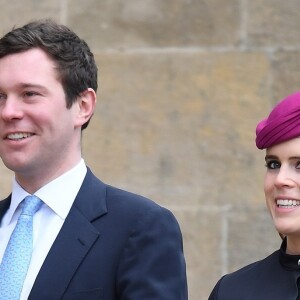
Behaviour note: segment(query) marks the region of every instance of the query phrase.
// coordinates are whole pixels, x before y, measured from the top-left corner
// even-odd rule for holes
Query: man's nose
[[[15,119],[19,119],[23,117],[23,111],[21,103],[16,98],[12,97],[7,97],[0,106],[0,114],[2,119],[6,121],[9,121]]]

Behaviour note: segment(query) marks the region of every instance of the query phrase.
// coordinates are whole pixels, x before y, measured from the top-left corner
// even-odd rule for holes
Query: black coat
[[[298,288],[297,281],[300,275],[300,255],[288,255],[285,253],[286,245],[286,240],[284,240],[280,249],[264,259],[260,261],[251,264],[237,271],[222,277],[215,286],[208,300],[292,300],[296,300],[298,296]]]

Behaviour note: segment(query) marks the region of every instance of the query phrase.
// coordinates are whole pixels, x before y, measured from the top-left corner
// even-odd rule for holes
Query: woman
[[[275,106],[268,117],[260,122],[256,129],[256,146],[260,149],[266,149],[265,161],[267,170],[264,182],[264,188],[267,206],[273,220],[276,229],[283,239],[280,249],[261,261],[253,263],[233,273],[223,276],[216,285],[208,300],[242,300],[246,299],[261,300],[300,300],[300,242],[300,91],[284,99]]]

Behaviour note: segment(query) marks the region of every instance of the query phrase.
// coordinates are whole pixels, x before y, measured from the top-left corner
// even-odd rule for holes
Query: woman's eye
[[[277,161],[270,161],[266,162],[266,165],[267,169],[276,169],[280,168],[281,164]],[[299,164],[299,169],[300,167],[300,162]]]
[[[296,169],[300,169],[300,161],[297,161],[295,167]]]
[[[6,99],[6,95],[1,93],[0,94],[0,100],[5,100]]]

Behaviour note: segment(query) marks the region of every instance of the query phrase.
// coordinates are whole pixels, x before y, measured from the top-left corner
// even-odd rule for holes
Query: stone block
[[[225,263],[223,253],[222,243],[219,242],[222,240],[222,228],[223,222],[222,213],[223,209],[221,206],[217,209],[212,207],[209,204],[200,208],[179,209],[173,210],[174,213],[180,223],[184,238],[184,248],[187,265],[187,269],[189,293],[189,300],[207,300],[208,296],[213,288],[216,278],[219,278]]]
[[[15,26],[17,27],[34,20],[44,18],[52,18],[57,21],[61,21],[63,12],[63,1],[57,0],[47,1],[49,0],[41,0],[37,1],[33,0],[21,0],[23,1],[13,0],[8,2],[5,0],[0,0],[0,8],[1,6],[0,15],[1,22],[0,25],[0,36],[11,30]]]
[[[100,72],[100,86],[98,107],[89,129],[84,134],[84,153],[87,160],[100,177],[115,185],[144,194],[161,202],[173,205],[197,205],[208,199],[215,204],[221,202],[234,204],[259,202],[263,199],[261,186],[264,169],[264,154],[256,149],[254,141],[256,123],[264,116],[268,106],[268,94],[266,90],[268,78],[269,66],[267,57],[258,53],[232,53],[152,54],[107,54],[97,55]]]
[[[300,90],[299,80],[300,74],[300,50],[286,51],[281,50],[273,54],[272,73],[273,74],[272,91],[273,95],[272,104],[273,105],[288,95],[296,91]]]
[[[289,0],[285,1],[279,0],[253,0],[251,1],[247,1],[247,26],[248,46],[284,47],[297,46],[299,45],[300,7],[300,2],[295,0]]]
[[[83,7],[82,1],[78,0],[69,1],[68,9],[69,13],[68,21],[70,25],[86,39],[89,41],[93,49],[125,49],[138,47],[183,47],[206,46],[227,46],[238,43],[239,37],[239,0],[227,0],[225,6],[222,0],[203,1],[195,0],[182,0],[172,1],[150,0],[146,1],[132,0],[123,1],[119,0],[102,1],[94,0],[86,0]]]
[[[228,272],[232,272],[244,266],[264,258],[272,253],[280,247],[281,239],[273,225],[272,219],[264,205],[264,203],[253,208],[249,207],[245,207],[244,209],[233,209],[228,215],[228,254],[229,252],[228,261]]]

